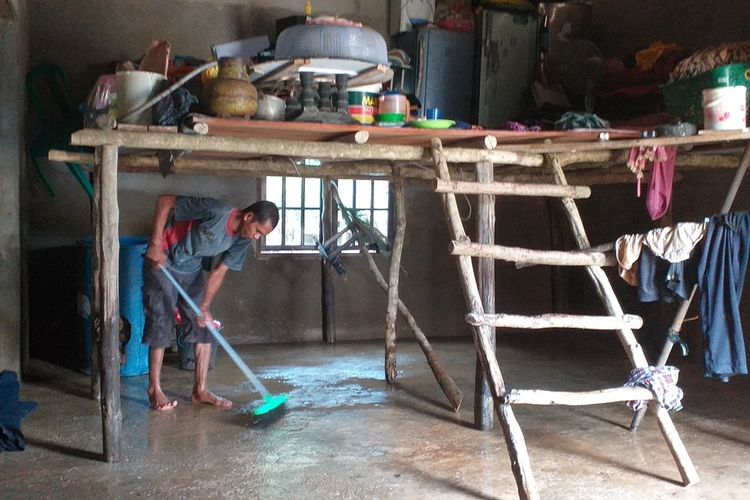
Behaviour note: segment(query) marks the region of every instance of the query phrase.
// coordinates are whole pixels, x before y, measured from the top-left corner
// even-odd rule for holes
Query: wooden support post
[[[698,475],[686,451],[679,435],[674,428],[672,421],[666,410],[660,406],[655,410],[662,433],[678,466],[684,485],[689,485],[698,482]],[[598,295],[611,315],[616,316],[624,315],[610,282],[603,270],[595,265],[586,268],[596,287]],[[622,328],[618,330],[621,343],[629,357],[634,367],[647,367],[648,363],[641,347],[630,328]],[[590,247],[583,223],[574,200],[563,197],[562,201],[579,248],[586,248]],[[559,184],[566,185],[567,183],[558,159],[553,155],[547,155],[546,160]]]
[[[684,486],[688,486],[698,483],[700,479],[696,470],[678,433],[666,409],[657,404],[655,405],[650,405],[651,411],[656,413],[660,429],[666,441],[680,473]]]
[[[100,401],[101,395],[100,375],[101,371],[101,339],[100,304],[101,291],[99,285],[101,254],[95,237],[92,246],[92,290],[91,313],[89,318],[92,341],[91,370],[90,379],[90,396],[96,401]],[[101,168],[94,168],[92,174],[92,185],[94,189],[94,196],[92,203],[91,225],[95,236],[99,226],[99,217],[101,206],[101,172]],[[94,156],[94,165],[102,165],[101,148],[96,148]]]
[[[480,430],[487,431],[494,427],[492,397],[488,382],[483,372],[481,360],[477,356],[475,374],[475,394],[474,417],[475,426]],[[494,245],[496,220],[495,213],[495,196],[488,194],[479,194],[478,198],[476,227],[478,243],[485,245]],[[491,314],[495,312],[495,261],[490,258],[479,258],[477,264],[477,280],[482,303],[485,314]],[[483,186],[490,185],[494,180],[493,163],[481,162],[476,164],[476,176],[478,183]],[[488,332],[490,336],[491,353],[494,357],[496,350],[496,333],[494,327],[489,327]]]
[[[511,406],[504,402],[505,392],[504,380],[491,343],[489,328],[485,326],[473,326],[472,330],[475,344],[483,370],[488,381],[498,414],[517,487],[520,500],[538,499],[539,495],[522,432],[516,420]],[[469,310],[481,314],[485,313],[483,307],[470,256],[458,256],[460,278],[465,299]],[[466,237],[459,213],[455,194],[449,193],[442,196],[451,238],[460,241]],[[437,138],[431,138],[432,157],[437,177],[448,182],[450,178],[446,157],[443,153],[442,142]]]
[[[95,255],[97,259],[95,265],[98,270],[98,297],[94,297],[99,311],[102,336],[100,353],[102,394],[101,401],[104,458],[108,462],[117,462],[121,460],[121,443],[122,417],[120,397],[119,302],[119,246],[118,227],[119,215],[117,197],[117,166],[118,146],[105,145],[100,148],[100,162],[95,165],[95,170],[100,170],[96,176],[98,183],[95,187],[96,196],[99,200],[98,218],[96,228]]]
[[[398,301],[398,292],[401,256],[402,254],[406,223],[405,206],[404,181],[398,167],[394,166],[392,175],[395,192],[395,205],[396,227],[390,262],[389,275],[388,300],[386,315],[385,358],[385,375],[388,383],[393,383],[397,377],[396,342],[396,325]]]
[[[322,319],[323,341],[332,344],[336,342],[335,297],[334,270],[331,264],[325,260],[321,258],[321,281]],[[331,179],[325,178],[322,183],[323,189],[323,212],[321,220],[322,230],[322,241],[328,241],[336,232],[336,205],[333,199],[331,185]]]
[[[539,493],[532,470],[530,460],[522,431],[516,419],[511,405],[504,402],[499,398],[495,398],[495,406],[503,432],[503,436],[508,450],[512,468],[516,482],[519,500],[540,500]]]
[[[401,315],[413,332],[419,345],[422,350],[433,373],[442,390],[448,399],[454,411],[458,411],[460,407],[463,397],[462,392],[448,372],[433,349],[426,336],[418,325],[405,304],[399,298],[398,305],[398,310]],[[371,272],[374,276],[376,281],[384,293],[388,294],[388,285],[373,259],[363,243],[359,240],[359,245],[360,253],[365,256]]]

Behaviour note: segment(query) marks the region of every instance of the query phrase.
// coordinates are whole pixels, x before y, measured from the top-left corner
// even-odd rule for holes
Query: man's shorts
[[[142,342],[152,347],[169,347],[175,337],[175,307],[177,307],[183,320],[184,336],[180,339],[189,343],[210,343],[214,340],[209,330],[198,326],[196,316],[189,307],[179,295],[177,290],[160,269],[152,265],[148,260],[144,260],[143,275],[143,302],[145,318],[144,332]],[[201,304],[205,287],[205,282],[201,270],[186,274],[170,271],[175,279],[196,304]]]

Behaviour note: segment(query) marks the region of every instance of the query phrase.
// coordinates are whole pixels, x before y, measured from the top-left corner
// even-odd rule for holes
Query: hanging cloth
[[[689,259],[695,247],[705,235],[707,224],[686,222],[651,230],[644,234],[627,234],[618,238],[615,243],[615,252],[618,263],[620,277],[632,286],[638,286],[639,264],[643,245],[649,247],[655,256],[662,258],[672,263],[678,263]]]
[[[740,315],[740,302],[750,251],[750,212],[740,212],[710,217],[708,224],[704,248],[698,268],[698,284],[700,288],[700,306],[701,326],[704,337],[704,375],[728,381],[729,376],[748,374],[745,347]]]
[[[646,208],[652,220],[658,220],[667,212],[671,200],[674,171],[677,150],[676,147],[657,147],[654,156],[654,162],[648,189],[646,200]]]
[[[641,198],[641,185],[645,168],[649,162],[654,162],[646,202],[647,210],[653,221],[661,218],[667,211],[671,198],[672,186],[677,147],[649,146],[632,147],[626,164],[636,176],[636,196]]]

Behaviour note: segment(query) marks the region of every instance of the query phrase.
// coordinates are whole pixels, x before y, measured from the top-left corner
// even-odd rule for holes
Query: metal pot
[[[255,118],[260,120],[283,121],[285,114],[285,101],[278,97],[270,95],[262,95],[258,100]]]

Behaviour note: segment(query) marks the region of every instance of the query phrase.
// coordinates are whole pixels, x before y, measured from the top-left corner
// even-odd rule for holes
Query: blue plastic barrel
[[[148,239],[140,237],[122,237],[118,240],[120,245],[119,260],[119,300],[120,316],[130,323],[131,336],[125,351],[127,360],[120,370],[121,376],[136,376],[148,373],[148,346],[142,343],[143,330],[145,322],[142,299],[143,273],[142,275],[143,255],[146,251]],[[79,283],[78,306],[78,313],[88,359],[88,372],[91,368],[92,336],[91,305],[93,297],[93,266],[92,239],[88,238],[78,243],[84,250],[84,264]]]

